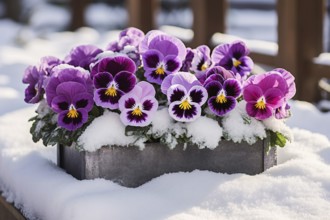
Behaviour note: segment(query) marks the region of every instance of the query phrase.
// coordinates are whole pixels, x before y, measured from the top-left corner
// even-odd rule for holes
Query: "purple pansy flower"
[[[212,67],[205,73],[203,78],[206,78],[204,79],[200,79],[201,83],[202,81],[204,86],[208,83],[212,81],[219,81],[222,85],[226,79],[235,78],[237,79],[238,78],[234,76],[234,73],[228,70],[227,70],[220,66],[215,66],[213,67]]]
[[[51,107],[55,112],[59,113],[58,118],[58,125],[68,130],[72,131],[80,128],[83,124],[87,122],[88,118],[88,113],[93,107],[93,98],[92,94],[88,92],[86,87],[81,83],[69,81],[70,82],[64,82],[58,85],[56,89],[57,96],[53,98],[51,103]]]
[[[68,55],[64,58],[65,63],[78,67],[78,66],[88,70],[90,69],[90,64],[96,61],[96,56],[102,52],[102,50],[97,47],[93,45],[83,45],[73,48]]]
[[[141,57],[139,51],[139,45],[144,38],[144,33],[140,30],[136,28],[132,27],[130,27],[120,32],[118,40],[110,42],[106,48],[106,50],[109,50],[114,52],[115,53],[125,54],[135,62],[136,66],[140,66],[141,64]]]
[[[286,91],[284,99],[285,103],[284,102],[283,105],[275,110],[275,116],[277,119],[281,119],[286,118],[290,116],[290,111],[289,113],[290,107],[290,105],[286,102],[294,96],[296,92],[296,88],[294,80],[295,80],[294,76],[291,73],[284,69],[280,68],[277,68],[272,71],[274,71],[279,72],[285,80],[287,84],[288,88],[287,93]]]
[[[95,75],[101,72],[106,72],[111,73],[114,77],[118,72],[122,71],[126,71],[131,73],[135,73],[136,69],[136,65],[135,64],[131,59],[126,56],[118,55],[117,55],[109,57],[105,57],[98,61],[91,69],[91,78],[94,78]]]
[[[211,58],[215,65],[219,65],[225,68],[225,69],[233,71],[234,73],[238,73],[243,77],[247,76],[251,71],[253,67],[254,63],[250,57],[248,57],[249,51],[243,41],[237,41],[231,44],[225,44],[219,45],[215,47],[212,53]]]
[[[246,109],[249,116],[254,117],[259,120],[263,120],[270,117],[274,114],[274,109],[281,107],[284,103],[285,93],[288,89],[288,86],[283,77],[277,72],[272,71],[262,75],[254,77],[250,79],[248,84],[244,86],[243,93],[243,99],[247,102]]]
[[[93,88],[92,81],[88,72],[85,70],[79,67],[75,67],[65,64],[63,64],[58,66],[53,69],[53,73],[49,80],[45,89],[46,95],[46,99],[49,106],[51,106],[51,105],[53,98],[57,96],[57,88],[61,83],[68,82],[76,82],[81,84],[85,87],[87,92],[91,94],[93,93]]]
[[[25,90],[25,102],[30,103],[36,103],[40,101],[43,97],[44,93],[44,89],[48,79],[52,74],[53,70],[54,67],[64,62],[55,57],[49,56],[46,57],[42,57],[40,61],[41,61],[39,66],[31,66],[27,67],[24,73],[23,80],[22,80],[24,84],[29,84],[27,88]]]
[[[137,84],[132,91],[128,93],[121,97],[119,101],[119,108],[121,112],[120,118],[124,125],[136,126],[141,127],[149,125],[151,122],[153,114],[157,111],[158,107],[158,102],[155,98],[155,90],[153,86],[149,83],[144,81],[142,81]]]
[[[182,65],[180,71],[185,72],[189,72],[191,68],[192,64],[192,61],[194,57],[194,50],[193,50],[190,48],[186,48],[186,55],[185,59],[182,63]]]
[[[27,88],[25,90],[25,97],[24,101],[27,103],[38,103],[42,98],[44,93],[43,90],[42,85],[43,87],[43,77],[41,73],[39,71],[36,66],[29,66],[25,70],[22,82],[25,84],[29,84]]]
[[[119,52],[125,48],[127,46],[132,46],[138,49],[139,44],[141,43],[144,38],[144,33],[140,30],[136,28],[132,27],[130,27],[120,32],[118,40],[110,42],[106,48],[106,50],[110,50],[114,52]]]
[[[208,103],[210,110],[218,116],[222,116],[234,109],[237,103],[236,97],[237,99],[240,95],[242,90],[239,81],[233,78],[225,79],[225,80],[223,78],[219,78],[212,80],[208,80],[208,81],[205,85],[205,87],[208,93],[209,98]],[[215,76],[220,76],[218,75],[212,75]]]
[[[193,74],[186,72],[180,72],[174,75],[171,81],[173,84],[167,90],[167,97],[169,104],[170,102],[169,109],[169,113],[172,118],[178,121],[183,122],[190,122],[196,120],[201,114],[201,106],[206,102],[207,98],[207,92],[205,88],[201,84]]]
[[[161,84],[164,78],[168,75],[177,72],[181,68],[182,62],[186,56],[186,49],[183,43],[178,39],[174,37],[165,34],[159,31],[150,31],[140,45],[140,51],[142,54],[142,58],[145,71],[144,75],[148,81],[154,83]]]
[[[205,79],[205,76],[204,76],[207,70],[211,67],[212,63],[210,55],[210,49],[208,46],[204,45],[197,47],[194,51],[194,56],[192,61],[192,65],[191,69],[195,74],[198,79],[202,79],[201,78]]]
[[[173,55],[169,55],[165,57],[164,56],[163,54],[156,50],[150,50],[146,52],[142,55],[144,66],[145,71],[144,75],[148,81],[154,83],[161,84],[165,77],[171,74],[176,72],[180,69],[181,63],[181,62],[177,56]]]
[[[136,83],[136,78],[134,74],[135,70],[135,66],[134,62],[130,59],[126,57],[120,56],[112,58],[105,58],[101,60],[98,64],[97,68],[99,72],[94,76],[93,80],[95,88],[94,95],[94,100],[96,105],[111,109],[117,109],[119,99],[125,94],[131,91],[134,87]]]

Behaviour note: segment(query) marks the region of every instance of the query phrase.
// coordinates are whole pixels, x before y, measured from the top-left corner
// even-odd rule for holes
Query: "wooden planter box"
[[[183,145],[178,146],[172,150],[160,143],[147,143],[145,147],[142,151],[135,147],[121,147],[117,146],[107,147],[103,147],[95,152],[78,151],[73,147],[58,146],[58,166],[64,169],[68,173],[81,180],[85,179],[104,178],[115,182],[123,186],[130,187],[137,187],[149,181],[154,178],[166,173],[181,172],[190,172],[196,169],[201,170],[207,170],[215,172],[228,173],[243,173],[253,175],[260,173],[277,164],[276,148],[272,148],[268,153],[269,140],[265,139],[257,141],[253,146],[246,143],[235,143],[228,141],[221,141],[218,147],[213,150],[207,148],[201,149],[194,145],[189,145],[184,149]]]

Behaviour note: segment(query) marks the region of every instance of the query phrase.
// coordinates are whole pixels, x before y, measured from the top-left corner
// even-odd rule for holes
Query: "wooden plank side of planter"
[[[9,203],[1,196],[0,197],[0,220],[25,220],[25,218],[13,205]]]
[[[254,175],[262,172],[272,166],[276,165],[276,147],[267,152],[269,141],[266,139],[257,141],[253,146],[246,143],[234,143],[230,141],[221,141],[218,147],[212,150],[207,148],[200,149],[195,145],[189,145],[185,147],[182,144],[171,150],[165,145],[158,143],[148,143],[142,151],[135,147],[121,147],[117,146],[109,147],[104,147],[95,152],[79,152],[74,148],[59,146],[58,149],[59,154],[58,159],[58,165],[78,179],[86,179],[103,178],[108,179],[128,187],[137,187],[154,178],[166,173],[181,172],[190,172],[194,170],[207,170],[215,172],[228,173],[244,173]]]

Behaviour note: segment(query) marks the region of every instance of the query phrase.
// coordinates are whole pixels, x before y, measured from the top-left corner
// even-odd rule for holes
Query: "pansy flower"
[[[196,120],[201,114],[201,106],[206,102],[207,98],[207,92],[205,88],[204,88],[193,74],[186,72],[180,72],[174,76],[172,80],[171,80],[174,84],[169,87],[167,91],[167,98],[169,103],[169,113],[171,117],[177,121],[184,122],[190,122]]]
[[[155,90],[153,86],[149,83],[144,81],[142,81],[137,84],[132,91],[128,93],[121,97],[119,101],[119,110],[121,111],[120,118],[124,125],[136,126],[141,127],[149,125],[151,123],[153,115],[158,108],[158,102],[155,98]]]
[[[118,109],[118,102],[121,97],[125,94],[131,91],[134,87],[136,83],[136,78],[134,74],[135,70],[135,66],[134,62],[130,59],[126,57],[122,56],[103,58],[97,65],[97,70],[102,72],[99,72],[94,76],[93,81],[95,87],[94,96],[94,100],[97,105],[105,108],[114,109]]]
[[[234,73],[238,73],[243,77],[247,76],[251,71],[253,67],[254,63],[250,57],[248,57],[249,51],[243,41],[237,41],[231,44],[225,44],[219,45],[215,47],[212,53],[211,58],[215,65],[218,65],[224,67],[225,69],[233,71]]]
[[[139,51],[139,45],[142,41],[143,40],[145,35],[142,31],[138,29],[133,27],[130,27],[120,32],[118,40],[113,41],[108,44],[106,48],[107,51],[111,51],[115,53],[124,54],[125,54],[135,62],[136,66],[140,66],[141,64],[141,57]]]
[[[274,110],[280,107],[284,104],[285,92],[288,91],[288,86],[282,76],[277,72],[273,72],[271,71],[259,77],[257,76],[250,80],[248,84],[244,86],[243,93],[243,99],[247,102],[246,109],[249,116],[254,117],[259,120],[263,120],[270,117],[274,114]]]
[[[51,107],[55,112],[59,113],[58,118],[58,125],[68,130],[72,131],[80,128],[83,124],[87,122],[88,118],[88,112],[92,110],[93,104],[93,96],[88,92],[86,87],[82,83],[75,82],[69,81],[71,82],[64,82],[57,86],[57,95],[53,98],[51,103]]]
[[[42,98],[44,93],[43,90],[42,85],[43,87],[43,77],[40,72],[37,68],[36,66],[28,66],[25,71],[22,82],[25,84],[29,84],[27,88],[25,90],[25,97],[24,101],[27,103],[38,103]]]
[[[220,66],[213,66],[215,67],[211,67],[205,74],[205,80],[203,80],[203,84],[204,86],[208,83],[212,81],[218,81],[222,83],[223,85],[223,82],[227,79],[234,78],[238,79],[237,78],[234,74],[234,73]]]
[[[57,66],[53,69],[53,73],[52,75],[49,79],[45,89],[46,97],[47,102],[50,107],[54,97],[58,95],[57,92],[57,88],[61,83],[68,82],[76,82],[82,84],[86,89],[88,93],[92,94],[93,92],[93,86],[92,81],[90,78],[89,72],[80,67],[76,67],[65,64],[62,64]]]
[[[50,56],[46,56],[41,58],[40,63],[38,66],[31,66],[27,67],[24,73],[23,80],[22,80],[24,84],[29,84],[27,88],[25,90],[25,102],[30,103],[36,103],[43,99],[44,92],[45,86],[48,81],[48,78],[52,75],[53,69],[56,66],[64,62],[55,57]]]
[[[211,111],[218,116],[222,116],[234,109],[237,103],[236,97],[237,98],[240,96],[241,92],[241,85],[238,80],[237,80],[233,78],[226,79],[220,78],[216,78],[208,81],[205,85],[205,87],[208,93],[209,98],[208,103],[208,105]],[[212,75],[215,76],[220,76],[218,75]]]
[[[182,65],[180,71],[185,72],[189,72],[191,68],[193,59],[194,57],[194,49],[193,51],[190,47],[186,48],[186,56],[182,63]]]
[[[159,31],[151,31],[146,35],[145,39],[141,42],[140,47],[140,51],[142,54],[143,65],[145,70],[145,74],[146,79],[150,82],[156,83],[160,85],[166,76],[173,73],[178,72],[182,64],[182,62],[186,56],[186,49],[183,43],[178,39],[174,37],[165,34]]]
[[[72,49],[68,55],[64,58],[65,63],[78,67],[78,66],[88,70],[90,69],[90,64],[96,61],[96,56],[102,52],[102,50],[97,47],[93,45],[81,45]]]
[[[212,63],[210,55],[210,49],[208,46],[204,45],[197,47],[194,51],[194,57],[193,57],[191,69],[195,74],[198,79],[203,82],[205,79],[205,74],[207,70],[211,67]]]

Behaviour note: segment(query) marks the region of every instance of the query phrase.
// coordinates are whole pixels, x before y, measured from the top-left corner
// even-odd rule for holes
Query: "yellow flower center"
[[[263,98],[259,99],[255,105],[255,106],[257,109],[261,109],[262,110],[266,108],[266,104],[264,98],[262,97]]]
[[[131,114],[134,116],[142,116],[142,112],[140,108],[141,107],[138,107],[134,109]]]
[[[165,74],[165,70],[162,64],[161,66],[156,69],[155,72],[157,75],[164,75]]]
[[[114,86],[113,84],[111,87],[106,90],[105,95],[114,97],[117,96],[117,92],[115,87]]]
[[[216,102],[222,104],[227,102],[227,100],[226,96],[222,93],[216,97]]]
[[[70,118],[78,118],[79,114],[75,108],[73,108],[75,107],[71,108],[67,114],[67,117]]]
[[[192,107],[189,102],[187,98],[186,100],[183,101],[179,106],[180,109],[187,110],[191,109]]]
[[[233,63],[234,67],[236,67],[240,65],[241,63],[242,62],[234,58],[233,59]]]
[[[208,65],[209,64],[205,63],[201,66],[201,70],[204,71],[208,69]]]

